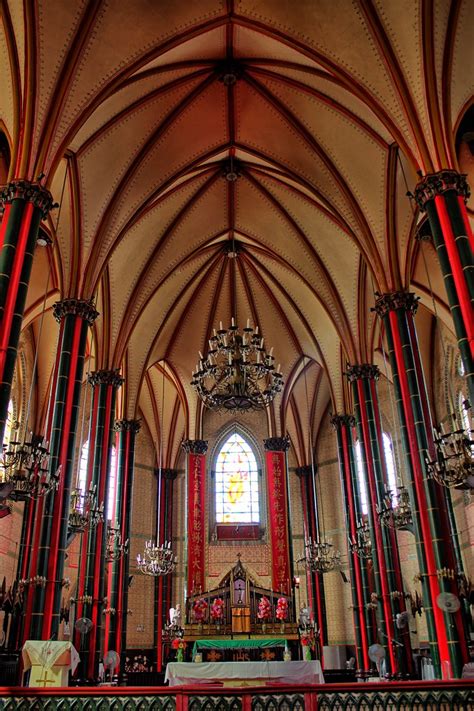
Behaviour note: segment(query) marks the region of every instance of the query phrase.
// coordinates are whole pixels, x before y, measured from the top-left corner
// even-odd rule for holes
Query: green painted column
[[[414,322],[418,301],[414,294],[407,292],[396,292],[377,296],[376,309],[384,324],[395,391],[408,477],[407,486],[410,495],[423,601],[423,610],[427,620],[431,653],[438,678],[460,677],[462,666],[467,660],[466,632],[460,611],[445,614],[438,605],[439,595],[448,592],[458,595],[459,591],[455,574],[455,556],[450,535],[448,514],[443,493],[438,484],[428,477],[426,459],[433,457],[433,442],[428,400]]]
[[[2,442],[7,416],[18,345],[32,266],[34,249],[37,242],[41,220],[46,218],[53,205],[52,197],[49,191],[39,184],[24,180],[15,180],[0,189],[0,211],[2,219],[0,225],[0,442]]]

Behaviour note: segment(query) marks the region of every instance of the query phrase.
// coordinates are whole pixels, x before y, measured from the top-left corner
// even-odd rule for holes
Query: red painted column
[[[201,440],[185,440],[182,446],[187,455],[187,488],[188,496],[187,507],[188,511],[187,528],[188,545],[187,550],[187,596],[192,595],[205,589],[204,533],[205,527],[205,497],[207,441]]]
[[[272,587],[274,591],[278,591],[291,596],[292,564],[289,528],[289,510],[286,454],[290,446],[289,437],[275,437],[264,440],[264,445],[266,456],[266,466],[268,501],[269,523],[272,557]]]

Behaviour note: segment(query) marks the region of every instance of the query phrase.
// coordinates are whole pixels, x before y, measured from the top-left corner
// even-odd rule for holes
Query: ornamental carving
[[[348,368],[346,372],[349,382],[353,382],[360,379],[371,379],[378,380],[380,376],[380,371],[377,365],[369,364],[356,364],[354,365],[348,365]]]
[[[269,438],[264,440],[264,447],[265,451],[285,452],[289,450],[290,444],[290,439],[288,435],[284,437],[275,437]]]
[[[297,467],[295,471],[296,475],[301,478],[304,478],[312,476],[313,468],[311,465],[302,465],[304,466]],[[316,472],[316,466],[315,469],[315,474]]]
[[[117,420],[114,425],[114,431],[119,432],[125,431],[125,432],[129,431],[135,434],[138,433],[141,427],[141,423],[140,420]]]
[[[177,477],[178,471],[177,469],[169,468],[162,468],[161,471],[161,477],[166,480],[174,481]],[[156,471],[156,475],[158,476],[160,470],[158,468]]]
[[[51,193],[44,187],[37,183],[33,183],[26,180],[15,180],[0,189],[0,211],[3,211],[5,205],[10,203],[16,199],[21,199],[31,203],[41,211],[42,217],[44,220],[53,206],[53,199]]]
[[[393,292],[385,294],[380,294],[376,292],[377,297],[374,310],[380,317],[384,317],[388,312],[399,309],[410,311],[415,314],[417,310],[420,297],[417,297],[413,292]]]
[[[182,441],[182,447],[185,452],[190,454],[199,455],[204,455],[207,453],[208,445],[208,440],[188,440],[190,439]]]
[[[426,208],[426,203],[439,195],[452,190],[467,200],[471,194],[466,179],[466,175],[453,170],[443,170],[436,173],[426,175],[417,185],[415,189],[415,199],[419,207],[424,211]]]
[[[117,388],[121,386],[125,379],[120,375],[119,369],[115,369],[113,370],[100,370],[89,374],[88,379],[89,384],[93,386],[102,385],[111,385]]]
[[[78,316],[92,325],[99,315],[92,300],[82,300],[70,298],[56,302],[53,306],[53,313],[54,317],[58,323],[67,315],[76,315]]]
[[[344,426],[350,428],[354,428],[356,423],[354,415],[346,414],[337,415],[337,414],[332,417],[330,421],[333,427],[337,430]]]

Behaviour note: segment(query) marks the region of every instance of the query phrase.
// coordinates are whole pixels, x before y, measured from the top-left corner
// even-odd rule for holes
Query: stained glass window
[[[368,514],[368,501],[366,484],[365,479],[364,468],[362,456],[362,448],[361,443],[358,439],[355,444],[356,463],[358,482],[358,486],[360,498],[360,502],[361,508],[363,514]]]
[[[4,438],[4,444],[7,446],[12,438],[14,419],[14,407],[13,402],[11,399],[8,406],[7,417],[5,425]]]
[[[387,471],[388,485],[390,491],[394,492],[397,488],[397,481],[395,460],[394,456],[392,438],[387,432],[383,432],[382,439],[383,437],[383,445]],[[392,502],[395,506],[398,505],[398,499],[395,495]]]
[[[259,479],[257,462],[251,447],[241,435],[234,433],[226,440],[219,453],[217,458],[215,478],[215,495],[216,523],[258,523],[260,519],[259,506]]]

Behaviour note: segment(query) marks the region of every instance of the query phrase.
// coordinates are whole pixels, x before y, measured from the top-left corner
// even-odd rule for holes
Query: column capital
[[[370,364],[359,364],[349,365],[348,363],[346,374],[350,383],[360,379],[371,379],[378,380],[380,376],[380,371],[377,365]]]
[[[200,455],[204,455],[207,453],[208,445],[208,440],[193,440],[187,439],[182,442],[182,447],[185,452],[189,454]]]
[[[350,428],[355,427],[356,423],[355,418],[352,414],[343,413],[341,414],[336,414],[332,416],[330,421],[335,430],[341,429],[344,425],[345,426]]]
[[[57,302],[53,306],[53,315],[58,323],[67,315],[77,315],[90,324],[88,325],[93,325],[94,322],[99,315],[92,300],[83,300],[72,298],[67,298]]]
[[[399,309],[410,311],[415,314],[417,310],[420,297],[418,297],[412,292],[402,291],[400,292],[392,292],[384,294],[380,294],[376,292],[376,300],[374,310],[380,317],[384,317],[388,312]]]
[[[124,382],[124,378],[120,374],[119,369],[115,369],[111,370],[99,370],[89,374],[88,379],[89,384],[93,386],[102,385],[111,385],[117,388],[121,386]]]
[[[161,468],[161,475],[162,479],[172,481],[176,479],[178,474],[178,470],[177,469],[169,468]],[[159,477],[160,470],[158,467],[155,471],[155,475]]]
[[[265,451],[282,451],[287,452],[290,446],[290,439],[288,435],[282,437],[272,437],[264,440],[264,447]]]
[[[300,478],[304,478],[312,476],[313,470],[313,466],[311,465],[304,465],[296,468],[295,471],[296,475]],[[314,467],[314,471],[316,474],[317,470],[317,468],[315,465]]]
[[[466,179],[466,175],[450,169],[445,169],[436,173],[428,174],[416,185],[414,195],[416,202],[423,212],[426,208],[426,203],[438,196],[444,194],[445,192],[453,190],[466,201],[470,195],[470,190]]]
[[[138,433],[141,427],[141,420],[128,420],[124,419],[116,421],[113,428],[115,432],[129,431],[135,434]]]
[[[34,183],[27,180],[15,180],[0,188],[0,212],[3,212],[5,205],[10,203],[16,199],[22,199],[31,203],[41,211],[42,217],[44,220],[53,206],[53,198],[50,192],[44,187],[38,183]]]

